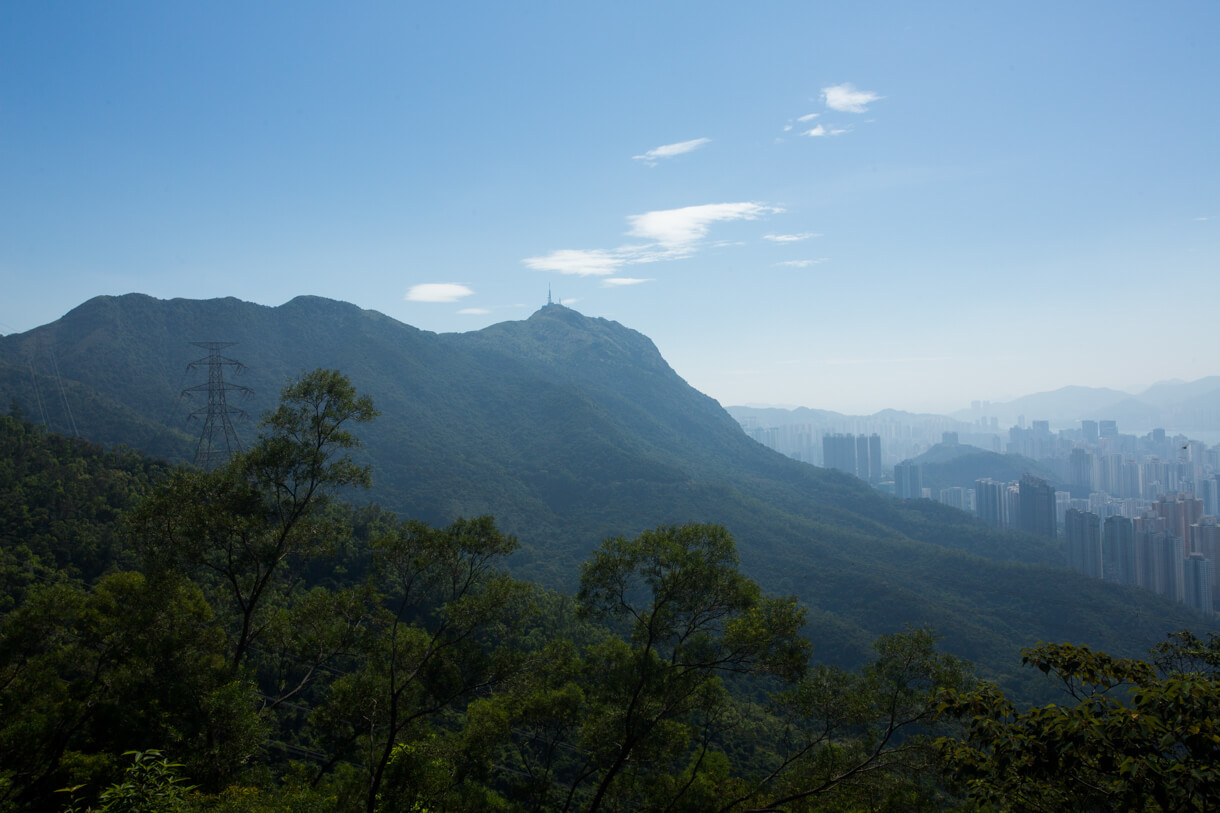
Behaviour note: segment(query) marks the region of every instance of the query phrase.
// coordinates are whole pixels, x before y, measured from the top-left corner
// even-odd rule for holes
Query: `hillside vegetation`
[[[397,515],[443,527],[459,519],[487,515],[520,542],[505,564],[513,575],[567,591],[576,588],[581,564],[603,539],[693,522],[722,525],[736,540],[743,571],[771,592],[795,595],[809,608],[805,632],[822,662],[855,668],[872,658],[872,642],[909,624],[937,629],[946,651],[976,662],[979,672],[1030,698],[1045,689],[1017,667],[1011,653],[1041,641],[1078,641],[1122,655],[1138,655],[1175,628],[1205,628],[1199,616],[1156,595],[1080,577],[1064,569],[1057,545],[987,528],[960,512],[887,498],[852,477],[792,461],[750,440],[716,402],[691,388],[669,367],[649,339],[620,325],[553,305],[526,319],[464,334],[431,334],[347,304],[305,296],[274,309],[229,299],[165,301],[132,295],[92,299],[53,324],[0,340],[0,397],[63,430],[67,403],[79,432],[104,444],[126,443],[179,461],[190,456],[198,426],[183,419],[200,401],[182,402],[180,390],[202,380],[202,372],[186,373],[187,364],[204,354],[191,341],[236,341],[226,352],[247,366],[238,381],[256,392],[243,406],[254,416],[271,407],[286,380],[314,367],[338,368],[375,401],[382,417],[366,429],[354,459],[376,472],[370,492],[339,495],[374,502]],[[247,445],[255,439],[251,423],[242,430]]]
[[[2,542],[0,637],[0,811],[545,811],[980,810],[1018,797],[1037,807],[1177,811],[1215,803],[1214,721],[1220,704],[1220,641],[1180,633],[1157,649],[1154,666],[1060,644],[1025,653],[1027,661],[1064,679],[1081,704],[1018,712],[996,687],[973,680],[968,663],[938,650],[933,632],[915,627],[876,640],[870,662],[851,672],[811,659],[803,606],[791,597],[768,595],[740,571],[734,539],[720,526],[692,523],[604,540],[583,564],[576,595],[562,596],[510,577],[502,566],[518,543],[483,516],[437,527],[333,500],[345,488],[367,486],[371,472],[354,461],[357,427],[378,417],[373,403],[336,371],[316,370],[290,383],[250,449],[216,470],[168,469],[147,459],[49,435],[12,416],[1,418],[0,504],[17,529]],[[1047,743],[1070,759],[1070,771],[1047,770]],[[1115,681],[1135,684],[1129,699],[1109,692]]]

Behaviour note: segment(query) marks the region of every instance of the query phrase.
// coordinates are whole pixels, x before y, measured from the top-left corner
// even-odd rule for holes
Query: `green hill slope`
[[[375,481],[373,499],[394,510],[435,523],[487,512],[523,542],[514,564],[519,575],[567,588],[588,551],[606,535],[632,535],[654,525],[692,521],[723,523],[737,539],[745,568],[770,590],[795,593],[811,607],[811,635],[820,658],[849,665],[863,661],[873,638],[908,623],[932,625],[946,636],[945,648],[980,662],[983,672],[1006,680],[1016,671],[1016,649],[1041,640],[1078,640],[1117,653],[1140,653],[1172,629],[1201,623],[1195,614],[1150,594],[1089,581],[1058,567],[1061,554],[1055,545],[992,531],[964,515],[920,502],[906,504],[881,495],[854,478],[791,460],[752,441],[717,403],[684,383],[645,336],[608,320],[588,318],[561,306],[544,307],[530,318],[464,334],[431,334],[343,303],[304,296],[274,309],[229,299],[169,302],[133,295],[92,299],[52,325],[0,339],[0,399],[17,398],[28,415],[38,416],[32,383],[66,401],[82,434],[105,443],[127,442],[176,459],[189,458],[198,427],[185,424],[181,388],[203,380],[203,373],[185,374],[188,363],[204,354],[191,341],[236,341],[227,351],[247,366],[239,381],[256,392],[244,406],[254,415],[272,403],[286,378],[316,366],[341,369],[375,401],[383,416],[361,432]]]
[[[936,444],[926,452],[911,461],[920,465],[922,485],[932,489],[934,496],[939,489],[953,487],[973,488],[976,480],[988,478],[1001,482],[1017,481],[1027,472],[1053,483],[1057,480],[1055,473],[1036,460],[1019,455],[997,453],[962,444]]]

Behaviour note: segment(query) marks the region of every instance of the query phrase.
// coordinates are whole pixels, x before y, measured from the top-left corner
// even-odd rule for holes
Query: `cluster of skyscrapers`
[[[1211,615],[1220,591],[1220,449],[1158,428],[1142,436],[1120,434],[1115,420],[1084,420],[1078,429],[1052,431],[1048,421],[1034,420],[1027,427],[1023,418],[1009,430],[1005,452],[1035,460],[1056,477],[1059,488],[1030,473],[1013,482],[985,478],[933,490],[924,485],[922,467],[908,459],[892,464],[893,493],[900,498],[931,498],[978,516],[992,526],[1062,539],[1068,566],[1091,577],[1153,590]],[[757,439],[792,456],[845,472],[888,490],[890,472],[882,472],[882,436],[876,432],[863,434],[823,431],[818,455],[812,448],[813,426],[797,425],[767,428],[745,427]],[[906,433],[887,427],[891,441],[920,444],[931,425]],[[942,431],[941,443],[958,447],[958,431]],[[998,453],[1001,438],[993,435],[982,440]],[[782,448],[797,439],[803,444],[798,450]]]
[[[1086,575],[1120,584],[1135,585],[1157,592],[1208,614],[1213,612],[1213,597],[1217,595],[1217,573],[1214,564],[1220,560],[1220,526],[1216,517],[1203,514],[1202,501],[1188,493],[1161,497],[1155,508],[1134,519],[1115,514],[1102,519],[1098,514],[1073,508],[1066,512],[1065,547],[1069,566]]]
[[[834,434],[825,434],[822,439],[824,466],[852,474],[874,485],[878,485],[882,479],[881,438],[876,433],[870,435]]]
[[[999,482],[986,477],[976,480],[973,489],[957,485],[939,490],[939,501],[975,513],[991,525],[1045,535],[1063,538],[1068,566],[1088,576],[1156,591],[1208,614],[1214,612],[1214,598],[1220,597],[1220,524],[1220,464],[1216,449],[1183,436],[1169,437],[1159,429],[1140,437],[1119,434],[1114,421],[1083,421],[1081,430],[1052,433],[1047,422],[1035,420],[1030,427],[1013,427],[1007,451],[1034,459],[1061,476],[1060,490],[1028,473],[1018,482]],[[895,494],[909,497],[920,496],[918,467],[906,462],[894,467]],[[921,489],[924,497],[934,496],[926,489]]]

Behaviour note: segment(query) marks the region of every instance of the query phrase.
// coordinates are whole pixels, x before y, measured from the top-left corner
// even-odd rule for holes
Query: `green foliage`
[[[522,544],[508,563],[513,574],[558,589],[575,590],[581,564],[602,539],[692,520],[720,523],[738,540],[744,572],[770,592],[797,596],[809,609],[808,635],[822,661],[853,669],[870,661],[870,642],[909,623],[938,629],[947,650],[980,663],[981,671],[1030,700],[1038,687],[1009,654],[1038,640],[1073,640],[1123,656],[1137,656],[1172,628],[1208,629],[1190,611],[1156,596],[1106,584],[1083,588],[1075,575],[1046,565],[1061,561],[1046,541],[983,529],[963,514],[887,499],[855,479],[788,460],[750,440],[715,402],[691,388],[668,365],[648,338],[615,323],[559,307],[544,308],[529,318],[462,334],[431,334],[343,303],[305,296],[273,309],[227,299],[194,302],[133,295],[93,299],[53,325],[19,336],[0,337],[0,393],[19,397],[28,416],[35,413],[26,361],[53,340],[74,412],[82,426],[106,421],[131,428],[125,439],[113,425],[96,438],[135,444],[151,438],[140,423],[179,424],[180,371],[196,352],[181,337],[211,335],[238,341],[255,407],[276,410],[275,397],[286,377],[306,367],[341,365],[391,418],[360,429],[364,447],[350,450],[353,464],[375,466],[378,481],[369,496],[398,514],[442,526],[459,517],[490,515]],[[178,458],[189,454],[189,438],[179,437]]]
[[[150,484],[164,476],[167,466],[127,451],[105,452],[95,445],[46,433],[12,416],[0,416],[0,614],[17,605],[32,584],[67,577],[93,581],[114,563],[120,549],[116,518],[150,488]]]
[[[349,381],[336,371],[319,370],[300,376],[284,389],[279,407],[262,421],[266,431],[252,448],[223,467],[210,472],[180,472],[132,514],[129,525],[136,546],[150,569],[183,569],[209,579],[228,600],[218,610],[232,619],[232,667],[235,674],[269,621],[269,607],[307,561],[331,548],[343,532],[323,512],[330,490],[369,483],[368,469],[357,466],[346,452],[358,442],[344,427],[349,421],[368,422],[377,415],[368,396],[358,396]]]
[[[431,722],[475,693],[496,683],[512,666],[512,653],[503,651],[498,642],[508,640],[511,623],[520,616],[522,587],[499,571],[497,564],[517,546],[515,540],[500,533],[488,516],[435,529],[416,521],[404,521],[374,541],[374,574],[380,607],[368,617],[360,644],[360,667],[335,681],[311,722],[335,755],[364,760],[366,767],[366,809],[372,812],[385,794],[398,799],[406,790],[384,787],[397,750],[403,760],[402,743],[423,735]],[[401,761],[398,774],[412,776]]]
[[[372,403],[338,373],[317,370],[292,382],[249,450],[215,472],[180,471],[160,480],[158,466],[51,438],[12,419],[0,426],[13,457],[0,462],[0,502],[21,528],[0,547],[5,606],[0,607],[0,809],[47,810],[54,787],[123,785],[125,751],[163,750],[200,787],[185,799],[196,810],[571,810],[930,809],[948,804],[931,768],[934,699],[944,687],[969,697],[962,662],[937,651],[926,623],[945,624],[955,649],[993,662],[1019,630],[1117,629],[1108,616],[1122,591],[1036,567],[1046,551],[923,506],[890,502],[851,481],[746,447],[715,405],[681,387],[644,337],[562,310],[472,339],[443,383],[422,373],[412,384],[453,405],[439,423],[422,404],[393,394],[394,415],[420,431],[409,460],[378,458],[405,501],[443,495],[446,515],[475,506],[502,506],[533,543],[525,550],[487,516],[432,525],[330,501],[369,479],[351,427],[373,417]],[[1158,654],[1153,678],[1171,674],[1196,682],[1167,697],[1148,696],[1148,726],[1167,707],[1205,706],[1218,657],[1212,645],[1182,636]],[[591,534],[613,531],[587,562],[574,598],[512,581],[503,570],[511,562],[553,576],[582,557]],[[745,530],[744,564],[772,582],[817,598],[810,625],[796,599],[768,597],[745,572],[724,525],[670,525],[688,516],[711,516]],[[1050,649],[1035,666],[1077,676],[1078,691],[1137,674]],[[870,630],[896,630],[904,619],[915,623],[908,632],[882,636],[869,657]],[[494,383],[502,367],[522,374],[510,393]],[[688,431],[715,440],[688,459]],[[533,359],[513,358],[498,340],[534,350]],[[817,640],[820,663],[810,668],[805,632]],[[118,511],[147,495],[116,534]],[[1136,620],[1150,628],[1166,615],[1159,606]],[[433,340],[392,329],[417,350]],[[364,322],[348,314],[332,339]],[[655,526],[630,540],[612,530]]]
[[[1039,461],[1021,455],[996,453],[970,446],[937,444],[912,461],[920,465],[922,486],[933,489],[933,495],[940,489],[956,486],[972,488],[977,479],[989,478],[1002,482],[1018,481],[1023,474],[1031,473],[1054,484],[1061,478]]]
[[[735,784],[731,795],[721,800],[717,810],[750,808],[791,810],[852,808],[859,803],[878,810],[893,802],[898,810],[930,805],[936,790],[926,788],[922,779],[937,754],[928,737],[937,719],[939,694],[951,688],[962,690],[973,682],[968,666],[957,658],[936,651],[934,635],[927,629],[913,629],[880,638],[874,645],[876,658],[856,674],[820,664],[796,685],[774,696],[774,718],[768,725],[775,752],[762,771]]]
[[[351,422],[368,423],[378,415],[369,395],[358,395],[350,381],[338,371],[318,369],[301,375],[284,387],[278,407],[263,419],[264,434],[239,462],[239,468],[267,494],[269,504],[284,523],[314,507],[324,491],[351,486],[370,487],[369,468],[356,465],[347,451],[360,443],[345,426]]]
[[[1019,710],[994,687],[985,685],[972,692],[947,692],[943,712],[963,719],[967,727],[962,738],[939,741],[948,772],[979,803],[1035,810],[1101,810],[1162,811],[1207,810],[1220,804],[1220,640],[1213,635],[1205,642],[1185,631],[1172,636],[1153,651],[1154,662],[1120,658],[1069,644],[1044,645],[1024,652],[1023,662],[1059,680],[1072,702]]]
[[[763,598],[758,587],[740,573],[732,537],[720,526],[687,525],[646,531],[631,541],[621,538],[606,540],[583,570],[578,600],[586,616],[625,624],[625,640],[611,640],[589,653],[596,672],[607,676],[595,685],[598,711],[582,732],[583,746],[594,750],[599,769],[588,810],[597,810],[610,794],[619,806],[656,795],[655,779],[666,775],[676,759],[681,761],[701,734],[726,723],[731,716],[727,695],[717,675],[728,673],[771,675],[792,681],[804,672],[809,646],[799,635],[804,613],[792,599]]]
[[[184,813],[190,809],[187,802],[188,795],[193,788],[184,784],[184,779],[176,772],[182,765],[169,762],[157,748],[144,751],[127,751],[123,755],[131,757],[131,764],[125,770],[122,780],[102,790],[98,797],[98,806],[85,808],[88,813]],[[65,813],[77,813],[78,809],[74,804],[65,809]],[[65,792],[76,792],[79,788],[65,789]]]

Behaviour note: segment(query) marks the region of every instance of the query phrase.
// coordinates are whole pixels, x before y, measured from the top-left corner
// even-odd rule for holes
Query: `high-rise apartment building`
[[[1190,527],[1190,544],[1193,553],[1199,553],[1211,562],[1213,566],[1213,579],[1212,588],[1213,596],[1220,595],[1220,566],[1220,521],[1214,516],[1202,516],[1198,523]]]
[[[880,483],[882,471],[881,438],[876,432],[871,435],[828,434],[822,436],[823,458],[823,466],[851,474],[874,485]]]
[[[870,481],[869,462],[869,447],[867,435],[862,434],[855,437],[855,473],[858,478],[866,481]]]
[[[823,459],[824,467],[838,470],[853,475],[857,474],[855,437],[851,435],[835,434],[824,434],[823,439]]]
[[[1157,515],[1165,520],[1166,530],[1181,540],[1183,547],[1181,553],[1183,557],[1191,552],[1189,545],[1189,527],[1197,523],[1203,515],[1203,503],[1190,492],[1173,495],[1163,495],[1154,503],[1153,508]]]
[[[1216,516],[1220,515],[1220,480],[1217,475],[1212,477],[1200,479],[1197,484],[1198,496],[1202,500],[1204,515]]]
[[[975,497],[977,514],[984,521],[996,528],[1006,528],[1009,524],[1006,495],[1007,484],[987,478],[975,481]]]
[[[894,466],[895,496],[906,499],[919,499],[922,495],[922,487],[920,467],[909,461],[905,461]]]
[[[1183,561],[1183,603],[1209,615],[1213,614],[1214,563],[1199,553],[1192,553]]]
[[[1082,435],[1086,443],[1097,444],[1099,437],[1099,431],[1098,422],[1093,420],[1081,420]]]
[[[1162,594],[1181,603],[1183,597],[1183,561],[1181,540],[1164,530],[1157,528],[1158,523],[1149,523],[1142,528],[1137,524],[1136,534],[1137,564],[1140,578],[1139,586]]]
[[[1139,583],[1135,539],[1134,524],[1131,519],[1120,515],[1107,516],[1104,522],[1102,558],[1103,578],[1108,581],[1121,584],[1134,585]]]
[[[1065,512],[1065,528],[1066,548],[1069,567],[1085,575],[1099,579],[1103,577],[1103,549],[1100,517],[1095,514],[1072,508]]]
[[[1057,536],[1056,518],[1056,500],[1054,488],[1042,479],[1027,473],[1019,480],[1020,530],[1053,538]]]
[[[1081,448],[1073,448],[1069,456],[1068,467],[1070,483],[1073,485],[1093,489],[1093,476],[1094,456],[1088,450]]]
[[[955,486],[939,490],[939,502],[964,511],[973,509],[970,503],[970,491],[962,487]]]

